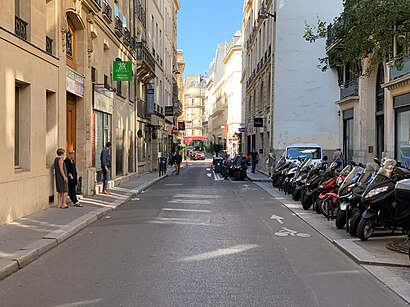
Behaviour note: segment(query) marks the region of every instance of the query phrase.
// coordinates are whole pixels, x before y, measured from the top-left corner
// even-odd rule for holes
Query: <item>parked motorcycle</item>
[[[407,241],[410,241],[410,179],[405,179],[396,183],[395,188],[396,203],[394,220],[396,225],[400,225],[407,233]],[[410,257],[410,248],[409,250],[409,259]]]
[[[401,166],[395,159],[387,159],[363,194],[361,202],[369,208],[364,213],[359,223],[357,233],[359,238],[364,241],[370,238],[376,228],[380,227],[396,229],[398,226],[394,220],[394,210],[396,205],[395,190],[395,186],[398,181],[405,179],[410,178],[410,170]]]
[[[293,161],[286,170],[283,175],[284,177],[283,186],[283,190],[285,193],[286,194],[284,195],[289,194],[292,192],[292,180],[294,177],[301,163],[299,160],[295,160],[297,161]]]
[[[302,191],[301,200],[302,205],[305,210],[308,210],[312,205],[315,201],[317,197],[316,193],[318,188],[325,169],[326,168],[326,164],[325,163],[317,162],[311,169],[307,177],[306,182]]]
[[[307,176],[312,166],[311,164],[313,159],[309,158],[305,158],[299,166],[292,181],[292,200],[297,201],[301,198],[302,190],[305,184]]]

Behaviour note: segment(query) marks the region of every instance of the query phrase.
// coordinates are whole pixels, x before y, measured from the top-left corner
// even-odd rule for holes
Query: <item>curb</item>
[[[18,254],[18,256],[10,260],[0,260],[0,281],[24,267],[63,242],[76,234],[89,225],[100,219],[110,212],[114,210],[121,205],[127,202],[162,179],[168,177],[168,174],[165,175],[143,184],[136,189],[131,190],[124,194],[124,198],[114,201],[111,208],[100,208],[88,213],[56,230],[44,235],[42,239],[38,240],[23,248],[21,250]]]

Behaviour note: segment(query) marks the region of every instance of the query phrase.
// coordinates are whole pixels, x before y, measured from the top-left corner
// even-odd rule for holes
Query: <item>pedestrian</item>
[[[76,188],[78,181],[77,174],[77,170],[75,162],[75,151],[73,150],[69,150],[68,155],[68,156],[64,161],[66,166],[68,179],[68,189],[69,187],[68,195],[75,207],[83,207],[83,206],[79,201],[76,194]]]
[[[274,152],[273,148],[270,148],[269,157],[268,155],[267,164],[269,176],[271,176],[271,173],[276,161],[276,156]]]
[[[342,166],[343,165],[344,157],[343,153],[341,149],[342,148],[337,148],[333,155],[333,161],[337,163],[337,166],[338,168]]]
[[[110,150],[112,145],[111,142],[107,142],[105,147],[101,152],[100,158],[101,162],[101,166],[103,174],[103,189],[102,193],[105,194],[111,194],[107,191],[108,185],[108,181],[110,178],[111,161],[111,157]]]
[[[179,175],[181,163],[182,161],[182,157],[180,153],[178,152],[180,151],[176,151],[174,158],[176,173],[176,175]]]
[[[67,196],[67,192],[69,191],[68,185],[67,170],[66,166],[64,162],[64,157],[65,149],[61,148],[58,148],[56,154],[57,152],[57,156],[55,159],[54,164],[55,174],[56,188],[58,195],[58,208],[66,209],[68,207],[66,203]]]
[[[251,160],[251,164],[252,168],[251,172],[254,173],[255,173],[256,167],[257,162],[258,164],[258,152],[254,149],[252,149],[251,153],[250,151]]]

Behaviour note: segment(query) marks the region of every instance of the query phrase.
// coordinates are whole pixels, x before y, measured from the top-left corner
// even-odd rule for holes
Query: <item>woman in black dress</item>
[[[68,208],[67,204],[66,203],[68,189],[68,185],[67,170],[66,166],[64,162],[64,156],[65,150],[62,148],[58,148],[57,153],[57,157],[55,158],[54,165],[55,171],[56,189],[58,193],[58,208],[64,208],[62,209]]]

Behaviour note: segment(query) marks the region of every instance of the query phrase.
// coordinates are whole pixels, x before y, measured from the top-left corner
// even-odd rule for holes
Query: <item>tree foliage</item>
[[[332,24],[329,25],[318,17],[317,25],[312,25],[306,24],[304,38],[310,42],[314,42],[319,39],[327,38],[327,57],[319,59],[322,69],[325,70],[332,66],[342,66],[348,63],[358,63],[362,59],[370,59],[366,68],[362,73],[368,76],[380,63],[387,61],[401,70],[403,59],[410,56],[410,0],[344,0],[344,10],[340,16],[335,18]],[[398,48],[393,47],[395,41],[398,43]]]

